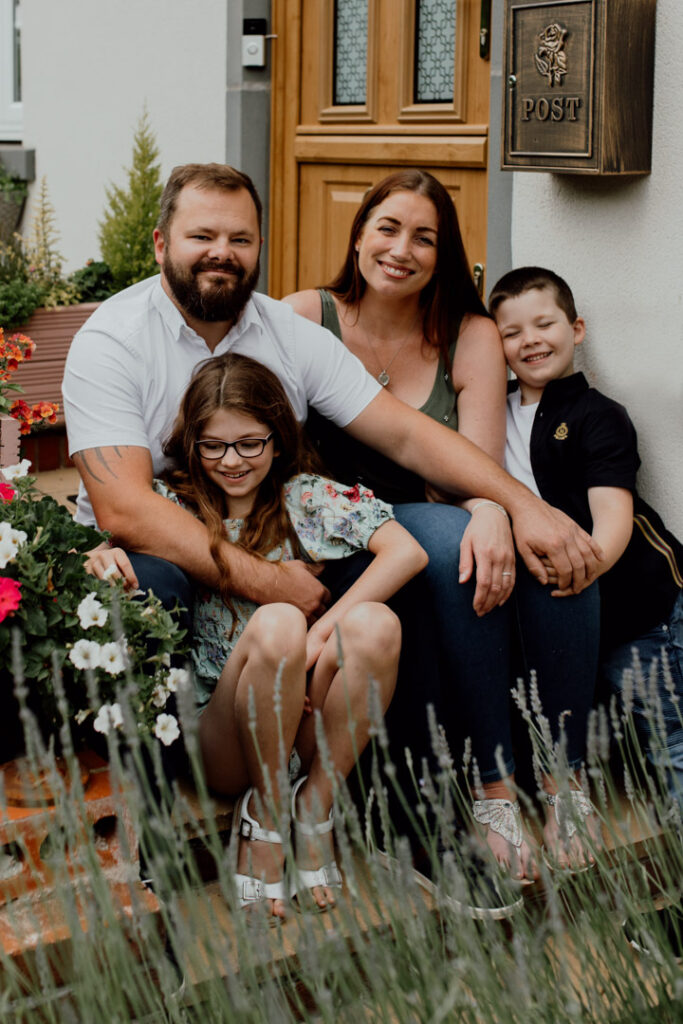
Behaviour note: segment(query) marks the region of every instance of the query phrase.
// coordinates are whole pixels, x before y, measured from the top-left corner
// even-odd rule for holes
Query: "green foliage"
[[[71,280],[80,294],[80,302],[92,302],[103,301],[116,291],[111,270],[106,262],[89,259],[83,267],[74,272],[71,276]]]
[[[48,734],[57,730],[60,719],[52,685],[55,664],[63,671],[70,713],[82,722],[105,703],[115,703],[123,686],[133,686],[135,718],[143,731],[152,729],[164,703],[153,702],[153,691],[167,679],[170,656],[183,649],[183,634],[172,617],[152,595],[141,601],[127,597],[119,584],[113,585],[85,573],[83,552],[100,544],[104,538],[95,530],[77,523],[66,509],[49,496],[39,496],[32,477],[19,475],[28,467],[27,461],[12,477],[13,498],[0,497],[0,686],[12,688],[7,674],[12,661],[13,635],[18,635],[22,653],[23,673],[34,703],[40,707],[41,724]],[[99,686],[99,704],[93,708],[88,696],[88,674],[95,672]],[[108,645],[109,662],[98,663],[103,645]],[[84,642],[95,643],[78,657]],[[158,640],[150,654],[149,638]],[[82,603],[89,598],[90,611]]]
[[[42,295],[40,288],[34,282],[18,279],[5,283],[0,282],[0,319],[10,329],[26,323],[36,308],[41,305]]]
[[[56,226],[55,211],[48,194],[46,178],[42,177],[40,185],[40,189],[32,223],[30,238],[25,248],[29,266],[28,270],[30,277],[42,290],[41,304],[47,307],[73,304],[79,300],[78,292],[74,284],[65,279],[63,271],[63,259],[58,250],[59,235]]]
[[[10,174],[0,162],[0,196],[19,205],[24,201],[28,193],[28,186],[26,181]]]
[[[127,170],[127,188],[113,185],[105,190],[109,206],[99,226],[99,239],[102,256],[111,269],[116,288],[121,289],[149,277],[159,270],[154,257],[152,234],[157,220],[162,189],[158,148],[145,111],[139,121],[134,135],[132,165]]]
[[[42,178],[40,185],[29,237],[24,237],[16,233],[9,243],[0,243],[0,320],[4,327],[11,328],[25,323],[36,308],[44,306],[70,305],[81,301],[77,285],[63,273],[63,258],[58,249],[59,238],[54,208],[49,198],[46,179]]]

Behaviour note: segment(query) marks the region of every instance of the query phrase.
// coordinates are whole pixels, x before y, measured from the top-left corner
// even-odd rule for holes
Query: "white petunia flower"
[[[20,463],[7,467],[3,467],[2,472],[6,480],[11,481],[26,476],[31,466],[30,460],[26,459],[22,459]]]
[[[19,548],[27,540],[27,534],[23,531],[14,529],[9,522],[4,521],[0,523],[0,568],[5,568],[9,561],[13,561]]]
[[[117,675],[125,669],[125,652],[122,646],[119,642],[110,642],[101,646],[100,651],[100,665],[109,675]]]
[[[94,593],[89,593],[86,597],[82,599],[77,608],[77,612],[82,628],[87,629],[93,626],[101,627],[106,623],[108,616],[108,612],[103,606]]]
[[[5,569],[8,563],[14,559],[16,555],[16,547],[12,543],[9,538],[0,537],[0,569]]]
[[[105,735],[110,732],[112,728],[119,729],[123,724],[123,717],[119,703],[101,705],[93,724],[94,730]]]
[[[100,654],[101,650],[100,645],[93,641],[82,639],[75,643],[69,654],[70,661],[79,669],[94,669],[100,666]]]
[[[154,729],[154,734],[164,745],[168,746],[174,742],[179,736],[180,732],[176,718],[172,715],[163,713],[158,716]]]
[[[166,705],[170,691],[162,684],[156,684],[153,690],[151,697],[152,702],[156,707],[161,708]]]
[[[178,668],[171,668],[165,681],[165,685],[169,692],[174,693],[176,692],[179,686],[184,687],[189,684],[189,674],[186,669]]]

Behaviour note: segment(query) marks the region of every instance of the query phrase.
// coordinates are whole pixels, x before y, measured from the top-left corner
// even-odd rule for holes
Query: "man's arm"
[[[117,544],[129,550],[158,556],[176,564],[193,577],[213,588],[218,585],[218,569],[210,553],[208,534],[204,525],[189,512],[155,492],[152,485],[153,476],[150,452],[142,447],[122,446],[87,449],[73,454],[73,458],[89,496],[99,526],[110,532]],[[233,589],[239,594],[260,604],[282,601],[294,604],[311,620],[323,612],[329,593],[301,561],[274,564],[256,558],[225,541],[225,548]]]
[[[541,559],[546,556],[556,569],[559,589],[581,590],[597,576],[602,555],[599,544],[561,511],[550,506],[509,475],[493,460],[468,440],[401,402],[383,390],[346,428],[349,433],[422,476],[437,486],[464,497],[475,496],[493,499],[503,505],[511,516],[517,548],[531,573],[544,585],[549,577]]]

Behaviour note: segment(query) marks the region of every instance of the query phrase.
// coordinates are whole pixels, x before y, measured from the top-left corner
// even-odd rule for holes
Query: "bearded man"
[[[67,361],[63,389],[70,452],[81,476],[77,519],[106,529],[131,556],[132,576],[146,590],[149,586],[166,602],[191,605],[191,580],[216,587],[218,574],[205,527],[192,514],[153,491],[152,480],[165,468],[162,447],[194,368],[205,359],[230,351],[248,355],[269,367],[281,380],[299,420],[304,422],[309,404],[353,435],[429,480],[442,490],[499,501],[512,515],[518,549],[532,572],[545,584],[548,576],[540,558],[548,557],[558,571],[558,586],[582,589],[597,570],[596,552],[588,536],[569,519],[539,500],[469,441],[394,398],[329,331],[295,314],[290,306],[254,292],[258,275],[261,240],[261,203],[251,180],[239,171],[221,164],[191,164],[175,168],[164,190],[154,243],[161,274],[139,283],[104,302],[74,338]],[[303,561],[273,563],[253,557],[224,540],[234,591],[262,605],[274,600],[296,604],[311,621],[323,611],[330,594]],[[475,607],[480,615],[504,601],[511,589],[515,555],[508,525],[499,530],[496,543],[474,544],[460,567],[462,580],[477,570]]]

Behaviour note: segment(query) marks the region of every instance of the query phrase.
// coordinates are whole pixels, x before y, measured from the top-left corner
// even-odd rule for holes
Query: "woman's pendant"
[[[384,368],[379,374],[377,378],[382,387],[387,387],[390,381],[389,375]]]

